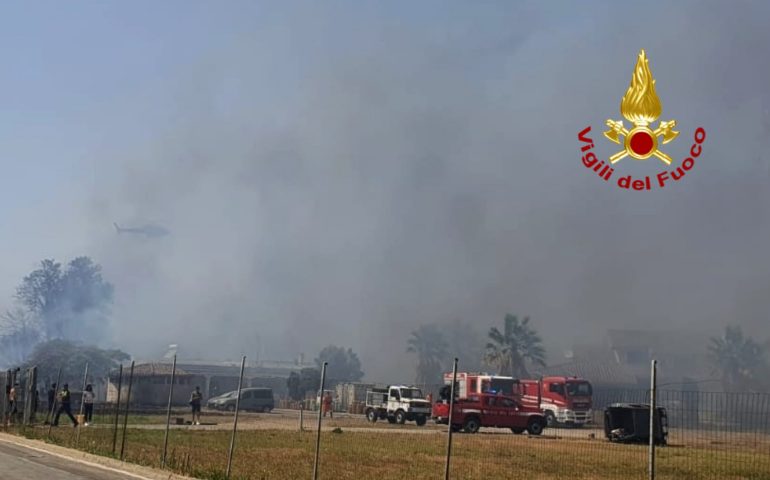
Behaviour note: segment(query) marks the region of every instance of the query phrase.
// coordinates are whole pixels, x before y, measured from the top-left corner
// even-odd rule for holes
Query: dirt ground
[[[669,432],[669,445],[673,447],[694,447],[718,450],[754,451],[764,453],[770,453],[770,435],[757,433],[721,432],[671,428]],[[373,424],[368,422],[364,416],[344,413],[335,413],[333,418],[326,417],[322,418],[322,431],[331,431],[337,428],[350,432],[397,432],[416,435],[441,435],[446,433],[446,425],[437,425],[430,421],[421,427],[410,421],[403,425],[390,424],[386,421],[379,421]],[[300,431],[300,411],[277,409],[269,413],[239,413],[238,430],[281,430]],[[556,439],[604,440],[603,426],[586,426],[581,428],[547,428],[542,437]],[[225,412],[203,411],[201,426],[171,424],[173,429],[205,430],[232,430],[233,414]],[[166,416],[154,415],[145,417],[132,427],[152,430],[165,428]],[[302,423],[304,431],[315,430],[318,418],[317,412],[305,411],[303,415]],[[513,435],[508,429],[482,428],[481,433],[487,435]],[[189,422],[189,415],[180,417]]]

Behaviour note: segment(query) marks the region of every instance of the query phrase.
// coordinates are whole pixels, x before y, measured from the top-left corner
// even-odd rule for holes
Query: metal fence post
[[[649,426],[649,480],[655,480],[655,426],[656,408],[657,360],[652,360],[651,365],[650,403]]]
[[[84,414],[84,393],[86,388],[88,371],[89,367],[88,362],[86,362],[85,367],[82,392],[81,396],[81,400],[79,417],[82,418]],[[79,426],[76,433],[76,449],[79,445],[80,429],[83,426]],[[84,422],[85,424],[85,419]]]
[[[177,356],[174,354],[173,360],[171,378],[171,383],[169,393],[168,405],[167,410],[167,415],[164,439],[163,449],[161,461],[161,466],[165,468],[166,464],[167,452],[170,420],[174,386],[175,374],[177,360]]]
[[[2,424],[4,431],[7,427],[7,410],[8,406],[7,403],[8,399],[6,393],[8,389],[8,384],[10,376],[9,370],[4,373],[3,387],[2,394],[3,395],[2,400]]]
[[[26,374],[23,389],[21,379],[16,380],[19,384],[19,390],[17,393],[17,404],[21,405],[20,418],[17,412],[17,418],[20,422],[22,429],[25,429],[27,424],[26,420],[28,412],[28,406],[29,396],[27,393],[29,386],[30,370],[26,368],[25,372]],[[18,374],[20,378],[22,375],[21,371]]]
[[[123,367],[121,363],[119,370],[119,374],[117,396],[115,410],[115,414],[113,431],[112,450],[112,454],[115,454],[117,439],[117,434],[119,418],[120,398],[121,400],[122,385]]]
[[[299,419],[299,431],[302,432],[304,431],[304,400],[300,402]]]
[[[51,431],[54,420],[54,413],[57,401],[58,391],[60,386],[61,376],[61,366],[58,370],[57,379],[54,390],[53,401],[51,402],[50,411],[49,426],[47,434],[47,437],[50,438]]]
[[[25,396],[23,420],[23,426],[31,425],[34,418],[35,394],[37,387],[37,366],[33,366],[27,369],[27,378],[25,388]]]
[[[132,361],[130,369],[129,380],[129,384],[127,393],[126,404],[123,427],[123,431],[121,445],[120,460],[122,461],[124,457],[125,444],[126,436],[127,424],[129,412],[129,407],[131,398],[131,394],[135,361]]]
[[[542,394],[543,376],[541,375],[538,380],[537,388],[538,386],[537,395],[538,409],[542,409]]]
[[[452,385],[451,383],[448,420],[448,428],[447,447],[445,467],[445,480],[449,480],[450,476],[450,465],[452,441],[453,425],[452,426],[453,418],[453,414],[455,395],[455,388],[457,376],[458,358],[454,358],[453,364]]]
[[[317,433],[313,471],[313,480],[317,480],[318,476],[318,468],[320,449],[321,426],[322,422],[323,407],[322,407],[325,383],[325,379],[328,362],[324,362],[322,366],[320,386],[320,401],[318,413],[317,428]]]
[[[246,356],[243,356],[240,371],[236,402],[233,428],[230,445],[228,456],[228,460],[226,474],[226,479],[230,479],[231,468],[235,442],[239,412],[239,408],[242,389],[242,383],[244,372]]]

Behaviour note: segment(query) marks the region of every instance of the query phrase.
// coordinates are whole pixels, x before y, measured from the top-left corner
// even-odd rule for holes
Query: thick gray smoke
[[[405,381],[413,377],[413,360],[404,352],[409,332],[419,324],[464,319],[484,331],[510,313],[531,316],[552,351],[600,338],[608,327],[678,328],[712,332],[737,321],[752,333],[767,336],[770,272],[766,257],[768,235],[770,100],[770,8],[763,2],[684,2],[634,5],[475,3],[450,7],[441,2],[433,13],[418,11],[411,20],[356,3],[298,8],[275,16],[273,27],[246,29],[194,56],[185,66],[163,71],[167,77],[152,97],[164,100],[146,111],[154,125],[131,137],[101,126],[107,140],[94,149],[99,157],[93,201],[88,205],[93,254],[116,289],[115,342],[138,356],[158,355],[169,342],[188,355],[218,359],[261,353],[264,358],[289,359],[304,351],[310,357],[327,343],[350,346],[360,354],[368,379]],[[646,48],[666,119],[676,118],[681,136],[664,150],[678,161],[684,158],[699,125],[708,132],[703,154],[681,182],[650,192],[624,191],[603,182],[581,165],[577,133],[589,124],[602,159],[618,150],[600,135],[606,118],[620,118],[619,105],[640,48]],[[108,230],[115,219],[125,225],[158,222],[173,233],[159,240],[115,234]],[[654,161],[621,164],[627,173],[655,175]],[[131,121],[141,125],[147,118],[135,107]]]

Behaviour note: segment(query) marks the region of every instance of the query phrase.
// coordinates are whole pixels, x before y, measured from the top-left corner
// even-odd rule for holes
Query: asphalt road
[[[93,466],[33,449],[4,442],[0,442],[0,479],[5,480],[140,480],[144,477],[132,474],[121,473],[108,469]]]

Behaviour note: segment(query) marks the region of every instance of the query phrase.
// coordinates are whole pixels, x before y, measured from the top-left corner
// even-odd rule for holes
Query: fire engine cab
[[[562,424],[579,427],[591,421],[592,413],[592,388],[591,383],[584,379],[576,377],[551,376],[536,380],[520,380],[520,386],[524,401],[530,403],[539,402],[549,427],[553,427]]]

